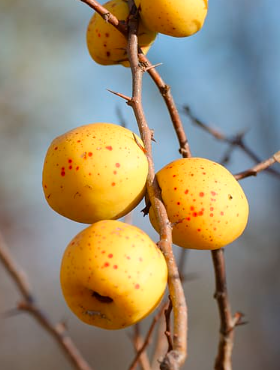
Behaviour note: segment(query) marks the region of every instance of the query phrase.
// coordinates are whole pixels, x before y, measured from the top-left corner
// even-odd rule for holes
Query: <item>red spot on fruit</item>
[[[77,143],[80,143],[81,141],[82,140],[77,140]]]
[[[65,171],[61,171],[61,176],[64,177],[65,175]]]
[[[129,261],[131,258],[130,256],[126,256],[126,257]]]
[[[108,257],[108,258],[112,258],[113,256],[113,254],[109,254]]]
[[[77,172],[79,170],[79,166],[77,166],[76,168]]]
[[[204,192],[200,192],[199,195],[200,197],[204,197]]]
[[[110,57],[111,54],[108,50],[106,53],[107,57]]]
[[[218,194],[214,191],[211,191],[212,196],[214,196]]]
[[[206,175],[206,172],[202,172],[203,175]]]
[[[177,202],[177,205],[180,205],[180,202]]]
[[[118,265],[114,265],[113,267],[114,269],[118,269]]]
[[[213,213],[210,213],[210,217],[213,217]]]
[[[185,192],[183,193],[188,194],[189,190],[185,190]]]
[[[88,155],[90,157],[94,154],[91,152],[89,152]]]
[[[101,253],[104,254],[105,254],[105,250],[102,250]]]
[[[72,165],[71,165],[68,167],[70,171],[72,169]]]
[[[109,267],[111,265],[107,262],[105,262],[104,265],[104,267]]]
[[[198,213],[197,215],[197,212],[193,212],[192,216],[193,214],[193,217],[197,217]]]
[[[212,207],[210,207],[210,211],[213,211],[215,209]]]
[[[54,149],[55,150],[57,150],[58,149],[57,145]]]
[[[68,163],[72,163],[72,159],[68,159]]]
[[[113,182],[112,181],[111,186],[115,186],[116,184],[117,183]]]
[[[106,146],[106,149],[110,151],[112,151],[113,147],[112,149],[112,146]]]
[[[47,188],[47,185],[44,185],[44,188]]]
[[[198,228],[197,231],[200,232],[202,230]]]
[[[177,187],[174,187],[175,192],[177,189]]]
[[[194,209],[193,205],[192,207],[191,205],[190,210],[193,211]]]
[[[173,178],[177,176],[178,175],[173,175]]]
[[[115,165],[118,169],[120,167],[120,163],[116,163]]]
[[[108,37],[109,37],[109,33],[105,33],[105,36]]]
[[[117,174],[117,171],[113,171],[114,174]]]
[[[223,217],[224,213],[224,212],[220,212],[220,213]]]
[[[186,220],[189,221],[192,219],[189,217],[187,217]]]
[[[140,285],[139,284],[135,284],[135,289],[139,289],[140,287]]]

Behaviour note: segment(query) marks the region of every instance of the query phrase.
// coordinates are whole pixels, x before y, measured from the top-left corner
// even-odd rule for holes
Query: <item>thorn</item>
[[[158,63],[153,65],[152,65],[145,68],[145,72],[151,69],[156,68],[159,66],[160,66],[164,63]]]
[[[125,95],[114,91],[109,89],[106,90],[109,91],[109,92],[122,98],[128,102],[132,101],[131,100],[131,98]]]
[[[15,307],[15,308],[10,309],[2,313],[1,314],[1,318],[2,316],[5,320],[5,318],[9,318],[23,313],[19,308]]]
[[[155,133],[154,129],[150,129],[151,136],[151,140],[154,142],[156,142],[155,138],[154,137],[154,133]]]
[[[133,132],[133,136],[135,141],[138,146],[143,152],[145,154],[147,154],[147,152],[145,148],[145,146],[144,148],[138,140],[135,134]]]

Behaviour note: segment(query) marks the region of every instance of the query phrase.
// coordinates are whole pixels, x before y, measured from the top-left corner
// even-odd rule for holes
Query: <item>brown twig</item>
[[[244,153],[256,163],[258,164],[262,161],[257,155],[249,146],[245,144],[244,140],[245,132],[239,133],[234,136],[230,137],[226,136],[225,134],[218,130],[210,126],[201,120],[193,114],[188,106],[184,106],[184,111],[191,121],[198,126],[218,140],[229,144],[229,148],[224,158],[221,162],[223,163],[228,162],[231,153],[233,149],[237,147],[241,149]],[[280,173],[271,168],[268,165],[264,170],[280,178]],[[251,172],[248,176],[252,175]]]
[[[119,21],[117,17],[116,17],[98,2],[93,0],[79,0],[86,4],[94,10],[103,17],[105,21],[111,24],[121,32],[122,34],[127,35],[127,29],[126,25]]]
[[[146,151],[146,155],[148,160],[149,170],[147,178],[147,191],[153,208],[155,212],[160,231],[160,240],[159,245],[165,257],[167,263],[169,275],[168,281],[170,296],[173,304],[174,314],[174,334],[173,341],[174,349],[166,355],[161,365],[161,369],[177,370],[181,367],[185,360],[187,351],[186,335],[187,331],[187,309],[184,294],[179,275],[172,248],[172,234],[165,207],[161,199],[160,189],[156,180],[152,155],[151,136],[151,132],[147,124],[142,105],[142,79],[143,69],[139,66],[138,53],[138,43],[137,34],[138,20],[136,16],[131,16],[129,23],[128,50],[129,61],[132,73],[132,96],[131,101],[127,103],[132,107],[138,124],[139,129]],[[129,5],[133,7],[135,3],[129,1]]]
[[[236,313],[234,317],[232,315],[228,296],[226,280],[226,273],[224,255],[224,249],[212,250],[212,257],[215,273],[216,289],[214,297],[217,301],[220,317],[220,337],[218,350],[218,354],[216,358],[215,365],[215,370],[232,370],[232,365],[231,360],[234,341],[234,329],[236,326],[241,324],[241,320],[243,316],[241,313]]]
[[[142,369],[143,370],[151,370],[151,368],[148,356],[145,350],[145,348],[142,350],[144,342],[140,332],[140,323],[138,323],[133,326],[134,332],[133,339],[133,343],[135,348],[137,359],[135,360],[135,364],[131,363],[130,368],[133,366],[132,369],[135,369],[137,365],[138,362]],[[139,354],[140,350],[142,352]]]
[[[168,344],[166,340],[166,335],[165,337],[164,333],[166,329],[166,322],[165,317],[166,316],[162,315],[159,320],[156,336],[155,341],[155,347],[153,351],[152,360],[151,362],[152,370],[157,370],[159,369],[159,365],[162,360],[164,356],[168,351]]]
[[[268,170],[272,165],[278,162],[279,164],[280,160],[280,151],[278,151],[271,157],[259,163],[255,166],[247,170],[234,175],[234,177],[238,180],[240,180],[246,178],[250,176],[255,176],[262,171]]]
[[[147,57],[142,53],[139,57],[140,62],[144,64],[147,72],[151,77],[155,83],[159,90],[166,104],[175,131],[177,136],[178,141],[180,146],[179,151],[181,155],[185,158],[191,157],[191,152],[188,140],[185,132],[183,126],[180,116],[171,92],[170,86],[166,84],[160,75],[150,62]]]
[[[0,259],[9,274],[15,283],[22,296],[22,300],[17,304],[17,310],[28,312],[32,317],[36,319],[39,324],[53,337],[62,349],[74,367],[79,370],[93,370],[87,362],[86,362],[68,334],[64,324],[60,323],[55,325],[51,322],[46,314],[39,307],[35,302],[34,296],[32,292],[26,276],[22,269],[17,264],[11,254],[1,234],[0,235]]]
[[[157,323],[162,316],[168,305],[168,302],[164,302],[161,306],[159,310],[155,316],[153,318],[152,322],[146,335],[144,341],[142,339],[142,345],[140,346],[139,347],[135,357],[129,367],[129,370],[135,370],[138,362],[140,358],[145,351],[149,344],[150,344],[153,332]],[[137,332],[135,336],[139,338],[140,336],[139,332]],[[136,330],[140,329],[136,327]],[[141,343],[141,338],[140,341]]]
[[[173,305],[172,307],[172,302],[169,298],[169,303],[164,312],[166,324],[165,335],[167,339],[168,347],[168,352],[172,351],[173,349],[172,333],[171,326],[171,316]]]
[[[164,313],[164,317],[161,317],[159,321],[159,326],[157,332],[157,336],[155,341],[156,345],[154,349],[152,360],[152,370],[158,370],[159,363],[165,353],[171,350],[173,346],[172,339],[172,335],[170,327],[171,327],[170,319],[172,310],[172,303],[169,298],[169,304],[168,308]],[[178,265],[178,267],[181,283],[182,281],[182,285],[186,279],[186,275],[184,274],[185,266],[187,258],[188,250],[181,247],[180,252],[181,252]]]
[[[146,71],[151,77],[155,83],[159,90],[165,102],[177,136],[179,141],[180,148],[179,151],[183,157],[190,157],[191,153],[189,145],[188,140],[184,131],[182,122],[177,108],[171,92],[170,86],[166,84],[162,78],[157,71],[156,68],[160,63],[153,65],[143,53],[139,47],[137,48],[139,60],[144,67],[144,71]],[[124,36],[128,37],[128,30],[126,26],[121,22],[111,13],[107,9],[100,5],[97,1],[91,0],[79,0],[81,1],[89,6],[102,16],[105,20],[118,29]]]

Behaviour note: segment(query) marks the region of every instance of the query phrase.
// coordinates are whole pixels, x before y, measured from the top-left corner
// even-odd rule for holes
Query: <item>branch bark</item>
[[[45,330],[52,336],[64,352],[68,359],[77,370],[93,370],[82,356],[67,332],[64,324],[60,323],[54,325],[50,320],[47,315],[36,303],[36,301],[27,279],[26,275],[21,268],[15,261],[10,252],[0,232],[0,260],[15,283],[22,296],[22,300],[17,304],[17,310],[23,311],[29,313],[41,326]]]
[[[234,330],[235,326],[240,325],[243,314],[237,312],[233,318],[231,311],[228,294],[227,288],[226,277],[226,271],[224,255],[224,249],[212,250],[212,258],[214,267],[215,274],[216,290],[214,296],[217,301],[219,311],[220,319],[220,337],[219,341],[218,352],[215,363],[215,370],[232,370],[232,353],[234,341]]]
[[[187,137],[183,128],[183,125],[177,108],[171,92],[170,86],[166,84],[155,68],[156,66],[151,63],[146,56],[142,53],[140,48],[138,46],[138,53],[139,60],[144,67],[143,69],[149,74],[155,83],[159,90],[164,100],[166,105],[176,133],[180,146],[179,151],[183,157],[190,157],[191,153],[189,143]],[[91,0],[79,0],[88,5],[98,13],[108,22],[119,30],[124,36],[128,37],[128,30],[126,26],[122,23],[111,13],[107,11],[107,9],[100,5],[97,1]]]
[[[167,353],[163,361],[159,367],[163,370],[176,370],[180,368],[186,359],[187,351],[187,343],[186,339],[187,327],[187,308],[178,270],[173,253],[172,246],[172,231],[165,207],[161,199],[161,193],[155,176],[154,165],[152,156],[151,133],[146,120],[142,105],[142,81],[143,69],[140,67],[138,57],[138,42],[137,35],[138,19],[134,10],[129,22],[128,49],[129,60],[132,73],[132,98],[128,103],[133,109],[138,125],[139,130],[144,144],[148,161],[149,169],[147,180],[147,190],[151,204],[155,212],[160,231],[160,239],[159,246],[163,253],[167,263],[169,276],[168,279],[169,290],[174,312],[174,319],[173,350]],[[129,1],[132,10],[134,2]]]

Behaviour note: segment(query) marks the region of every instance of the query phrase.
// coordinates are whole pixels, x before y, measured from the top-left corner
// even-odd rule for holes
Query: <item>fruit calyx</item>
[[[99,292],[93,291],[92,296],[92,297],[96,298],[99,302],[104,303],[112,303],[113,301],[113,299],[111,297],[107,296],[103,296],[98,293]]]

